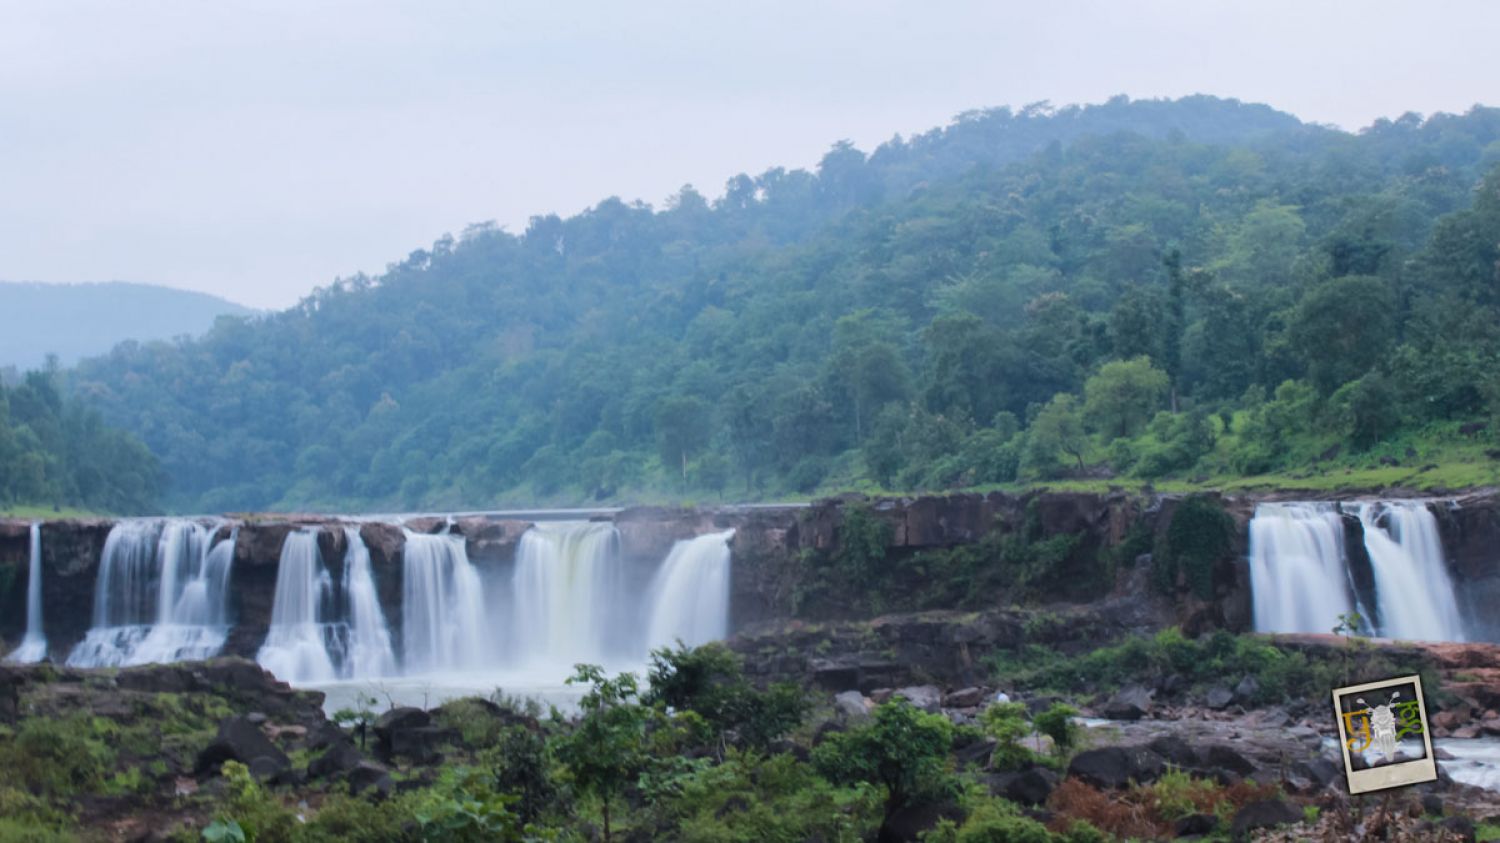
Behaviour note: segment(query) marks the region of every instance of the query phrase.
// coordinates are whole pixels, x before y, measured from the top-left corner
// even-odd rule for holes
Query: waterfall
[[[1422,502],[1361,503],[1358,511],[1380,601],[1380,635],[1393,638],[1434,641],[1463,641],[1464,637],[1452,581],[1449,576],[1435,517]],[[1379,526],[1382,516],[1389,526],[1388,530]]]
[[[305,529],[288,533],[281,548],[271,623],[267,637],[256,658],[257,662],[281,679],[290,682],[326,682],[338,677],[329,650],[331,636],[325,616],[325,605],[331,601],[333,584],[320,556],[316,529]]]
[[[1353,592],[1346,572],[1343,523],[1335,505],[1320,503],[1270,503],[1258,505],[1249,529],[1251,587],[1255,630],[1269,632],[1330,632],[1340,616],[1354,610]]]
[[[595,522],[540,522],[525,532],[518,545],[512,591],[514,606],[512,625],[516,661],[524,665],[569,668],[576,663],[602,664],[632,650],[631,639],[639,642],[639,635],[622,635],[616,620],[624,592],[617,557],[617,532],[612,524]]]
[[[29,557],[27,603],[27,621],[25,633],[20,646],[9,655],[7,660],[16,663],[33,663],[42,661],[47,655],[46,637],[43,629],[42,602],[42,571],[40,522],[34,522],[30,525],[29,538]]]
[[[491,637],[485,618],[482,584],[478,573],[468,559],[463,538],[449,534],[420,534],[407,530],[403,555],[402,634],[404,668],[407,674],[423,674],[483,667],[490,661]]]
[[[396,671],[396,662],[392,647],[389,629],[379,602],[378,592],[372,575],[370,554],[357,528],[344,527],[347,542],[342,589],[348,603],[348,654],[344,673],[353,678],[372,678],[393,675]]]
[[[227,597],[236,532],[228,540],[213,544],[217,526],[179,520],[163,521],[123,521],[116,524],[107,536],[96,581],[93,626],[69,655],[67,664],[82,667],[118,666],[208,658],[222,650],[228,631]]]
[[[1362,549],[1369,559],[1368,573],[1373,574],[1373,607],[1359,601],[1350,549],[1345,546],[1342,507],[1331,503],[1269,503],[1258,506],[1250,525],[1250,572],[1255,630],[1265,632],[1329,632],[1338,622],[1339,615],[1358,610],[1368,630],[1379,636],[1412,640],[1463,641],[1464,633],[1435,518],[1424,503],[1419,500],[1354,504],[1363,534]],[[1369,575],[1362,582],[1369,598]]]
[[[655,577],[649,590],[650,602],[648,644],[651,649],[674,645],[679,640],[691,647],[727,637],[731,557],[729,542],[735,531],[707,534],[688,540],[676,542]]]

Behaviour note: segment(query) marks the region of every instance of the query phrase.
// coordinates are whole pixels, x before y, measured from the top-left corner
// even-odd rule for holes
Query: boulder
[[[1151,709],[1151,694],[1145,687],[1134,685],[1120,690],[1104,707],[1102,713],[1105,718],[1113,720],[1139,720]]]
[[[1149,749],[1161,757],[1165,762],[1181,768],[1188,768],[1197,766],[1200,760],[1197,752],[1183,739],[1175,735],[1162,735],[1153,739],[1148,745]]]
[[[1474,823],[1465,816],[1451,816],[1444,819],[1438,824],[1450,834],[1455,836],[1465,843],[1473,843],[1476,839],[1476,829]]]
[[[1251,831],[1300,822],[1303,818],[1302,812],[1280,799],[1269,799],[1248,803],[1236,813],[1231,824],[1231,835],[1236,840],[1246,839]]]
[[[1261,688],[1253,675],[1245,675],[1236,686],[1233,693],[1234,701],[1242,705],[1250,705]]]
[[[1215,744],[1208,747],[1206,751],[1202,754],[1204,767],[1211,771],[1225,770],[1241,776],[1249,775],[1256,769],[1255,765],[1239,752],[1227,746]]]
[[[835,709],[845,716],[852,718],[863,718],[868,716],[874,704],[856,689],[835,694],[834,701]]]
[[[1218,818],[1213,814],[1194,813],[1180,818],[1176,822],[1174,828],[1174,836],[1181,837],[1211,834],[1218,825]]]
[[[1023,805],[1043,805],[1059,783],[1057,774],[1043,767],[1034,767],[1011,776],[1003,791],[1005,798]]]
[[[1319,757],[1296,762],[1291,768],[1294,773],[1307,779],[1311,782],[1320,790],[1326,788],[1342,775],[1342,770],[1340,766],[1325,758]]]
[[[372,790],[381,798],[389,796],[394,790],[394,783],[386,769],[377,764],[368,761],[361,763],[353,770],[349,772],[348,777],[349,788],[351,795],[358,795],[368,790]]]
[[[898,689],[894,695],[906,699],[915,707],[930,713],[935,713],[940,710],[943,697],[941,692],[936,686],[928,685],[912,686]]]
[[[983,690],[977,687],[968,687],[948,694],[944,701],[945,706],[951,708],[970,708],[979,706],[984,702],[985,696]]]
[[[1207,707],[1214,710],[1222,710],[1228,707],[1234,701],[1234,693],[1226,687],[1222,686],[1216,686],[1207,692],[1205,702]]]
[[[458,736],[454,730],[431,726],[393,730],[390,734],[389,740],[383,747],[389,757],[404,757],[418,764],[431,764],[440,761],[442,757],[442,749],[445,745],[457,742]]]
[[[374,724],[375,734],[384,740],[392,731],[424,727],[431,725],[431,716],[425,711],[419,708],[411,707],[396,707],[381,714]]]
[[[1111,746],[1081,752],[1074,756],[1068,767],[1068,774],[1100,789],[1115,789],[1124,787],[1132,780],[1143,785],[1159,777],[1163,768],[1162,758],[1144,747]]]
[[[249,766],[258,759],[266,758],[271,766],[263,768],[273,773],[290,765],[290,760],[283,751],[268,739],[258,726],[244,716],[233,716],[222,721],[215,739],[199,753],[194,770],[200,774],[217,773],[224,762],[230,760],[238,761]]]
[[[351,743],[347,742],[333,744],[321,755],[310,762],[307,769],[308,775],[314,778],[331,778],[348,773],[356,768],[366,759]]]

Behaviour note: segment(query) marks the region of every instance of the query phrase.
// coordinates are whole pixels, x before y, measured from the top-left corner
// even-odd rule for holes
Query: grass
[[[16,505],[0,506],[0,517],[24,519],[46,519],[102,517],[105,513],[72,507],[57,507],[46,505],[14,504]]]

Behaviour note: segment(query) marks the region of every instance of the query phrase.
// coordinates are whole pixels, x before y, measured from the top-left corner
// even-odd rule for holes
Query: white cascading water
[[[1267,503],[1258,505],[1249,527],[1250,568],[1254,626],[1257,631],[1289,633],[1330,632],[1338,622],[1339,616],[1353,610],[1344,545],[1344,528],[1336,505],[1324,503]]]
[[[707,534],[676,543],[658,571],[648,592],[650,609],[647,645],[652,649],[675,645],[679,641],[691,647],[727,638],[731,559],[729,543],[735,531]]]
[[[121,521],[107,535],[96,583],[93,625],[82,642],[75,646],[66,661],[70,666],[87,667],[121,666],[208,658],[220,653],[228,634],[227,596],[237,532],[215,545],[212,540],[219,526],[179,520],[159,521]]]
[[[1380,636],[1400,639],[1436,641],[1464,641],[1464,635],[1452,581],[1449,575],[1436,520],[1426,505],[1420,502],[1361,503],[1357,511],[1364,530],[1364,542],[1370,558],[1380,610]],[[1389,530],[1381,527],[1382,516],[1389,526]]]
[[[630,640],[639,641],[639,633],[621,636],[611,621],[619,617],[618,604],[623,598],[622,571],[617,559],[618,534],[613,524],[598,522],[538,522],[523,534],[517,548],[512,593],[512,661],[524,667],[568,670],[576,663],[606,664],[631,649]]]
[[[8,655],[7,661],[23,664],[41,662],[47,656],[47,645],[43,628],[42,603],[42,571],[40,522],[33,522],[30,526],[26,629],[20,646]]]
[[[322,562],[315,529],[291,531],[286,537],[281,549],[271,623],[266,640],[257,654],[257,662],[282,680],[290,682],[325,682],[334,680],[338,675],[329,652],[330,634],[324,608],[331,600],[332,580]]]
[[[1464,633],[1435,518],[1424,503],[1416,500],[1357,504],[1354,508],[1363,528],[1363,544],[1373,572],[1375,613],[1367,611],[1356,602],[1339,505],[1328,503],[1280,503],[1259,505],[1250,524],[1250,570],[1255,630],[1266,632],[1330,632],[1344,613],[1358,610],[1368,624],[1377,615],[1374,635],[1411,640],[1464,641]]]
[[[464,539],[450,534],[420,534],[407,530],[403,554],[402,635],[404,673],[420,675],[481,668],[492,662],[490,633],[484,611],[482,584],[478,573],[468,559]]]
[[[376,678],[394,675],[397,670],[389,629],[379,601],[378,592],[373,578],[370,553],[356,527],[344,527],[347,543],[343,579],[343,592],[348,602],[348,617],[349,629],[346,660],[343,675],[354,678]]]

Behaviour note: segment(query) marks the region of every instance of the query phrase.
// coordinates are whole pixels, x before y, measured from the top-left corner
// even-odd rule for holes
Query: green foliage
[[[204,843],[247,843],[247,836],[237,821],[217,819],[203,829],[201,837]]]
[[[818,771],[835,784],[848,785],[864,782],[882,787],[885,791],[887,812],[892,811],[918,796],[942,795],[951,792],[955,784],[949,769],[949,752],[952,740],[952,726],[945,717],[920,711],[900,697],[876,706],[869,721],[859,724],[845,732],[832,734],[814,749],[811,760]]]
[[[739,657],[722,644],[714,643],[690,649],[680,643],[677,648],[662,648],[652,652],[649,676],[649,689],[643,700],[649,704],[660,703],[678,710],[696,712],[711,726],[721,741],[731,729],[746,746],[763,749],[799,725],[809,707],[803,691],[794,684],[778,683],[765,690],[756,689],[743,676]]]
[[[1190,589],[1202,599],[1213,599],[1219,580],[1219,572],[1232,550],[1234,521],[1215,499],[1204,496],[1193,496],[1182,501],[1174,512],[1158,551],[1153,559],[1155,580],[1160,588],[1171,591],[1175,586],[1180,572],[1185,576]]]
[[[1026,705],[1020,703],[993,703],[981,713],[980,721],[986,732],[998,742],[992,756],[991,763],[995,768],[1003,770],[1018,770],[1033,759],[1032,753],[1021,744],[1021,740],[1033,731],[1027,719]]]
[[[492,790],[489,778],[472,769],[450,768],[443,771],[436,786],[427,791],[417,805],[413,815],[418,827],[418,837],[425,843],[480,843],[487,840],[502,843],[517,843],[523,839],[518,818],[509,809],[515,798]]]
[[[1038,713],[1033,719],[1036,730],[1052,739],[1055,751],[1060,757],[1064,757],[1077,745],[1080,735],[1080,727],[1071,719],[1078,715],[1078,710],[1065,703],[1057,702],[1048,707],[1045,711]]]
[[[0,380],[0,510],[19,504],[49,504],[53,507],[74,506],[91,510],[130,514],[155,512],[164,484],[158,461],[136,437],[104,425],[100,415],[76,400],[63,398],[57,383],[59,376],[54,366],[26,374],[22,382],[8,389]]]
[[[597,665],[578,665],[575,674],[567,680],[569,684],[587,683],[590,687],[579,703],[582,714],[574,728],[557,742],[555,754],[568,770],[576,787],[598,798],[601,804],[605,841],[611,840],[611,805],[646,766],[647,758],[644,739],[650,711],[637,702],[638,690],[634,674],[626,672],[610,680]]]
[[[252,319],[224,318],[200,340],[125,345],[58,375],[59,387],[145,441],[171,477],[170,508],[195,511],[309,507],[367,509],[682,497],[785,497],[849,487],[940,489],[1098,472],[1104,459],[1143,478],[1259,473],[1309,465],[1333,443],[1367,449],[1435,423],[1474,421],[1496,412],[1483,387],[1500,354],[1494,269],[1500,224],[1492,150],[1500,135],[1492,108],[1351,134],[1308,126],[1263,107],[1193,96],[1173,102],[1119,100],[1082,108],[979,111],[917,138],[892,140],[869,155],[840,144],[812,171],[776,169],[734,177],[716,202],[685,190],[660,209],[610,198],[573,217],[539,216],[519,234],[480,224],[415,251],[378,276],[338,279],[289,310]],[[161,488],[143,448],[78,421],[70,449],[66,411],[38,414],[30,383],[8,389],[11,419],[0,425],[0,483],[48,503],[74,497],[104,509],[148,509]],[[1192,446],[1202,428],[1136,441],[1156,410],[1182,415],[1222,408],[1250,419],[1208,453]],[[1306,382],[1319,423],[1265,417],[1241,396],[1274,394],[1285,381]],[[1099,441],[1083,435],[1083,417],[1100,428]],[[1020,431],[994,420],[1025,419]]]
[[[111,721],[80,714],[58,719],[35,717],[26,719],[12,736],[0,731],[0,784],[54,797],[97,791],[103,788],[116,759],[116,753],[110,741],[114,730]]]

